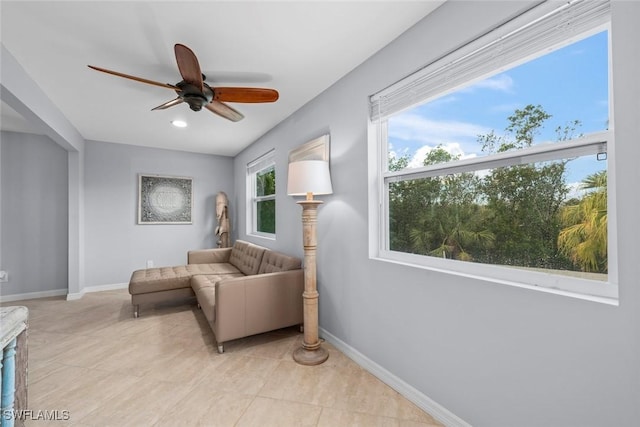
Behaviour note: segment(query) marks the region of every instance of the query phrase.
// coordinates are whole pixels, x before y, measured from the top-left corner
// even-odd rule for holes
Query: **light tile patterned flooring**
[[[214,336],[202,314],[193,303],[176,303],[141,308],[141,317],[134,320],[127,290],[86,294],[81,300],[67,301],[61,297],[6,303],[2,305],[26,305],[29,309],[29,410],[69,410],[69,421],[27,420],[27,426],[191,426],[385,426],[441,426],[433,418],[380,381],[327,343],[322,344],[331,352],[328,361],[316,367],[300,366],[292,360],[291,353],[302,343],[302,336],[295,327],[225,343],[225,354],[217,354]]]

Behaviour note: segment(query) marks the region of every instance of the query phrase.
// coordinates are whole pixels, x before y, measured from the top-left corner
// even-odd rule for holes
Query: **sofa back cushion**
[[[237,240],[232,249],[229,262],[241,271],[244,275],[252,275],[257,274],[266,248],[261,247],[241,240]]]
[[[301,268],[301,261],[299,258],[293,257],[271,250],[267,250],[264,254],[260,266],[258,270],[258,274],[270,273],[275,272],[299,269]]]

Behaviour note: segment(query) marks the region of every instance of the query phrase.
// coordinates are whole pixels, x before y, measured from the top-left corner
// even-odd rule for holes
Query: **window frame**
[[[276,201],[277,189],[277,185],[274,194],[263,196],[257,196],[257,175],[263,172],[267,172],[272,169],[275,175],[275,150],[271,150],[247,164],[247,206],[250,207],[247,211],[247,234],[253,236],[274,240],[276,239],[276,233],[263,232],[258,230],[258,203],[271,200]],[[274,219],[277,223],[277,215]]]
[[[615,157],[612,70],[611,22],[609,13],[607,23],[594,26],[578,36],[570,35],[561,45],[567,45],[603,30],[608,30],[609,104],[609,129],[557,144],[537,144],[529,148],[454,161],[418,168],[411,168],[392,172],[388,170],[388,141],[387,118],[407,109],[445,95],[476,81],[499,73],[513,66],[543,55],[551,47],[560,47],[556,40],[551,46],[536,47],[535,52],[528,52],[526,58],[510,64],[500,64],[490,72],[455,84],[410,105],[388,113],[381,113],[380,104],[387,101],[384,97],[392,97],[398,86],[406,85],[413,78],[422,79],[437,67],[456,62],[450,58],[462,58],[495,39],[495,30],[444,57],[412,75],[372,96],[368,126],[369,213],[369,258],[378,260],[481,280],[486,282],[503,284],[589,300],[614,305],[618,305],[617,231],[615,215]],[[607,164],[608,186],[607,190],[608,228],[608,276],[606,282],[548,272],[535,271],[498,265],[474,263],[389,250],[390,233],[389,224],[389,183],[403,180],[446,175],[452,173],[476,171],[513,164],[550,160],[563,152],[569,157],[579,153],[590,152],[607,152]],[[515,19],[515,25],[524,26],[529,16],[523,19]],[[547,13],[542,9],[538,14]]]

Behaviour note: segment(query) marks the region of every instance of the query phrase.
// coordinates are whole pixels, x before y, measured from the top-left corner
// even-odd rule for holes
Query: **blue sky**
[[[608,31],[604,31],[553,52],[420,106],[415,107],[389,119],[389,152],[396,156],[410,156],[412,166],[422,166],[422,160],[429,150],[440,144],[452,154],[459,154],[462,158],[482,155],[476,136],[494,130],[497,135],[503,135],[508,122],[507,118],[518,108],[522,108],[529,104],[541,105],[550,116],[537,142],[556,140],[555,128],[577,119],[582,123],[577,132],[583,134],[607,129],[609,112],[608,99]],[[570,182],[580,180],[589,173],[606,167],[606,162],[597,162],[593,159],[572,161],[568,178]]]

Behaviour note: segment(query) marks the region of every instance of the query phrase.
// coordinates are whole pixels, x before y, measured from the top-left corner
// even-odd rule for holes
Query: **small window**
[[[248,202],[248,218],[247,216],[248,233],[261,236],[274,238],[276,231],[276,177],[274,157],[274,151],[271,151],[247,165],[247,194],[250,196]]]

